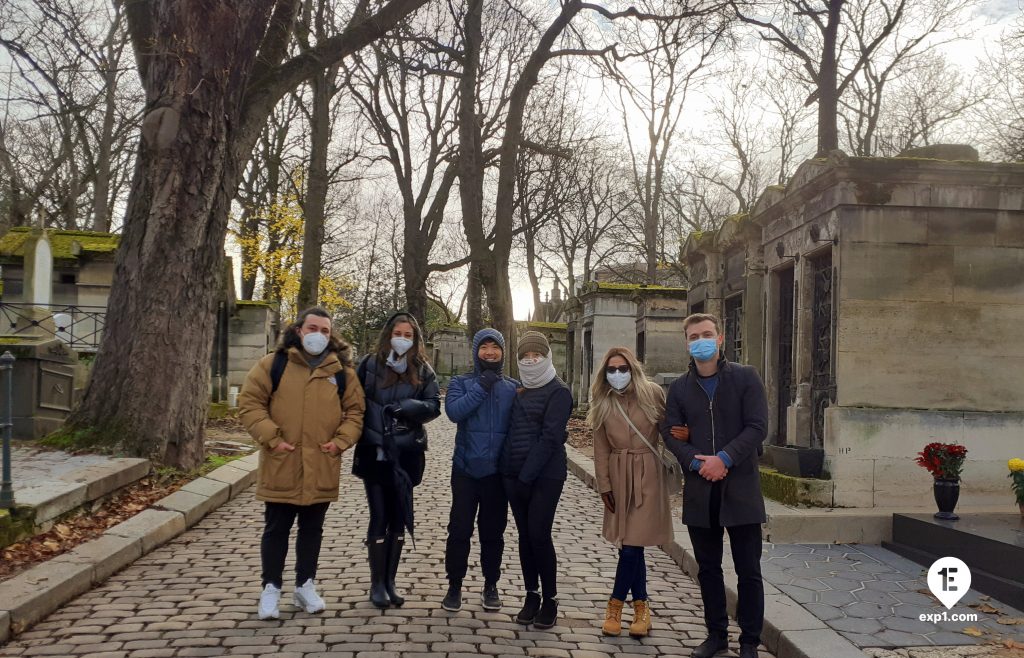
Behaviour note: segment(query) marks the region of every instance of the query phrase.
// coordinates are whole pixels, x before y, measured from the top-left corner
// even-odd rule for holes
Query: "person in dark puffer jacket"
[[[519,371],[523,386],[513,405],[511,423],[500,461],[500,471],[504,477],[505,489],[519,533],[520,561],[527,593],[523,607],[517,616],[517,622],[545,629],[554,626],[557,615],[556,554],[552,538],[554,517],[567,474],[565,443],[573,404],[570,389],[555,375],[549,343],[542,333],[530,331],[521,336],[517,348]],[[543,587],[543,601],[538,588],[538,579]]]
[[[421,330],[415,318],[403,311],[390,317],[380,335],[376,351],[363,357],[356,371],[365,393],[366,405],[362,435],[355,448],[352,473],[363,480],[369,506],[369,521],[366,539],[371,576],[370,600],[377,609],[403,605],[405,599],[396,591],[395,580],[403,551],[407,506],[412,504],[412,492],[406,487],[419,485],[424,474],[427,437],[424,425],[440,415],[440,396],[436,376],[427,359]]]
[[[452,498],[445,559],[449,589],[441,605],[447,611],[459,611],[462,603],[461,586],[466,574],[472,534],[478,518],[482,569],[485,581],[481,604],[486,611],[499,611],[502,605],[497,589],[504,546],[503,536],[507,525],[508,504],[501,476],[498,471],[498,462],[509,427],[511,410],[520,382],[501,376],[505,358],[505,339],[496,329],[486,328],[478,331],[473,340],[474,372],[451,379],[445,399],[445,410],[449,419],[458,425],[451,480]]]

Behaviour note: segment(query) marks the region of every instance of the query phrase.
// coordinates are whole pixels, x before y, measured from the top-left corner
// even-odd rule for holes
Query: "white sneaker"
[[[279,603],[281,595],[281,590],[272,584],[267,584],[261,594],[259,602],[258,617],[261,620],[280,619]]]
[[[294,604],[309,614],[316,614],[324,611],[326,607],[325,603],[316,591],[313,579],[309,579],[300,587],[296,587],[294,594]]]

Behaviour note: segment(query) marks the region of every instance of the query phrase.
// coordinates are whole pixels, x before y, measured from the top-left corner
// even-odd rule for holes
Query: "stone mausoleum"
[[[845,507],[922,507],[931,505],[931,476],[913,462],[917,453],[930,441],[963,443],[969,450],[961,488],[960,507],[1012,507],[1006,476],[1006,460],[1024,452],[1024,165],[920,158],[849,158],[839,154],[803,163],[787,186],[767,188],[750,214],[729,218],[716,233],[690,235],[682,252],[691,277],[688,312],[708,311],[724,317],[728,358],[756,366],[764,376],[770,404],[769,444],[817,449],[824,456],[824,473],[805,502]],[[783,450],[769,448],[765,459],[770,463]]]

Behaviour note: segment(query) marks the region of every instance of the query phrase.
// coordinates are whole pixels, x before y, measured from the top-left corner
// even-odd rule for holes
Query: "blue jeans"
[[[624,545],[620,551],[615,580],[612,594],[612,598],[622,601],[626,600],[627,594],[631,591],[633,595],[633,600],[647,600],[648,596],[646,588],[646,569],[645,556],[643,547]]]

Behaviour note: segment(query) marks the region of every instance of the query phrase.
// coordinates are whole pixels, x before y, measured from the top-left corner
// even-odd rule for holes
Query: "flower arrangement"
[[[1011,479],[1011,488],[1015,495],[1018,505],[1022,507],[1022,512],[1024,512],[1024,459],[1016,458],[1008,460],[1008,467],[1010,472],[1008,477]]]
[[[947,444],[934,442],[927,445],[918,455],[916,463],[929,471],[936,480],[959,480],[967,453],[966,447],[958,444]]]

